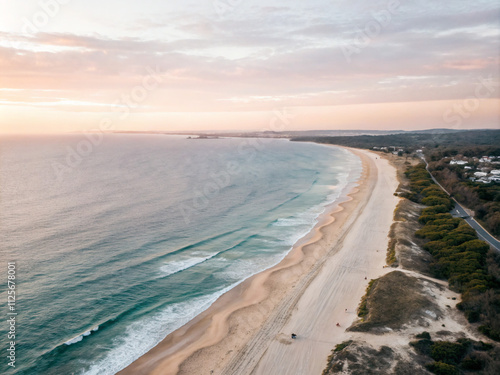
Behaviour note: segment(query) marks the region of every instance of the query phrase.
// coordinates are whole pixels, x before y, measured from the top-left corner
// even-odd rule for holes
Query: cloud
[[[26,90],[12,98],[4,91],[0,91],[0,99],[11,103],[17,100],[24,105],[37,102],[52,103],[57,107],[78,103],[96,107],[112,103],[120,93],[126,92],[141,82],[147,67],[160,67],[163,82],[160,94],[148,101],[149,110],[262,110],[274,105],[317,106],[388,102],[439,100],[463,98],[473,94],[478,78],[491,76],[498,82],[499,17],[500,7],[492,1],[466,2],[457,0],[454,7],[421,0],[413,4],[403,3],[375,35],[363,36],[366,26],[386,10],[388,2],[340,1],[337,6],[319,0],[298,6],[292,2],[274,6],[241,4],[222,18],[213,13],[197,14],[186,12],[146,17],[142,14],[123,30],[133,31],[127,36],[112,36],[102,33],[80,34],[69,31],[45,32],[28,36],[0,31],[0,39],[11,43],[0,42],[0,78],[2,87]],[[343,50],[347,47],[355,47],[358,51],[347,60]],[[57,93],[39,94],[42,89],[57,89]],[[492,97],[498,97],[498,89]]]

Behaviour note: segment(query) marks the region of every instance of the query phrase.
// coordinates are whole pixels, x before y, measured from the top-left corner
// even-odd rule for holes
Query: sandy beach
[[[232,374],[321,374],[330,351],[345,337],[345,330],[356,318],[356,309],[370,279],[378,277],[388,271],[384,266],[389,232],[393,219],[393,212],[399,199],[393,195],[398,185],[395,168],[375,154],[367,151],[351,150],[359,156],[363,163],[363,174],[356,187],[345,201],[333,207],[322,219],[307,242],[296,246],[281,263],[250,278],[218,299],[210,308],[187,324],[166,337],[160,344],[118,374]],[[290,338],[292,331],[299,336],[295,341]]]

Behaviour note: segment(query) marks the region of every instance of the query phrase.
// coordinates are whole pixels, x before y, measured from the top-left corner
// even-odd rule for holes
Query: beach
[[[319,374],[326,365],[326,359],[330,352],[345,336],[345,330],[356,318],[356,309],[370,279],[378,277],[388,271],[384,266],[389,232],[393,219],[393,212],[399,199],[393,195],[398,185],[395,169],[387,161],[368,151],[351,150],[363,160],[363,175],[345,200],[331,207],[305,242],[299,244],[277,265],[248,279],[219,298],[210,308],[168,336],[158,345],[118,374]],[[295,341],[290,338],[292,332],[299,336]]]

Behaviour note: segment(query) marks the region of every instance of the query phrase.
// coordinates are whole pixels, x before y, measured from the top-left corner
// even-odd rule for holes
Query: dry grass
[[[394,223],[391,228],[389,235],[389,240],[386,259],[389,266],[408,269],[429,275],[429,264],[432,258],[430,254],[421,248],[420,244],[415,241],[414,233],[421,228],[421,224],[417,221],[424,206],[405,199],[401,199],[394,212]],[[381,155],[388,160],[397,169],[397,176],[400,184],[397,190],[398,193],[409,192],[409,186],[410,182],[405,173],[409,165],[415,165],[421,162],[420,159],[401,157],[391,154],[386,154],[382,153]]]
[[[395,221],[391,228],[389,235],[389,243],[387,257],[388,264],[392,266],[415,271],[423,274],[430,275],[429,265],[433,257],[422,248],[419,240],[415,238],[414,233],[423,226],[417,221],[423,206],[403,198],[399,203],[395,211],[394,218]]]
[[[390,230],[389,235],[389,239],[386,260],[386,264],[392,267],[398,267],[399,264],[396,255],[396,246],[398,242],[398,240],[395,235],[397,223],[393,223]]]
[[[326,369],[323,371],[323,375],[343,374],[360,375],[385,375],[389,374],[398,375],[429,374],[424,368],[414,363],[410,363],[404,360],[388,346],[382,346],[377,350],[365,343],[355,342],[350,341],[342,344],[344,344],[341,350],[333,351],[329,357]]]
[[[405,325],[409,323],[423,322],[429,318],[428,311],[432,311],[437,316],[441,316],[441,310],[431,299],[424,294],[424,289],[419,280],[404,273],[399,271],[394,271],[378,279],[368,291],[367,295],[363,299],[366,305],[367,313],[363,320],[353,324],[348,330],[352,331],[380,333],[386,332],[392,330],[398,330],[403,329]]]

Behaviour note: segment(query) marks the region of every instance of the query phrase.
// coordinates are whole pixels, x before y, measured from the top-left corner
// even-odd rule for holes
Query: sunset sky
[[[286,130],[317,129],[355,129],[500,128],[499,66],[500,60],[500,3],[496,0],[409,1],[311,0],[306,1],[218,0],[193,1],[55,0],[24,1],[0,0],[0,133],[49,133],[96,130],[103,127],[109,130],[268,130],[276,111],[286,110],[294,116],[286,125]]]

